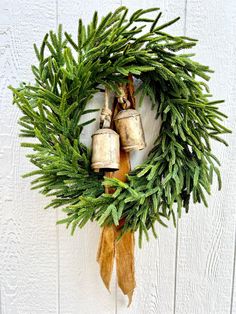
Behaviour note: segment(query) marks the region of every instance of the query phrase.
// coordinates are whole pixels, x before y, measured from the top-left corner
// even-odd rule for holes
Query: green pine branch
[[[41,193],[53,197],[49,207],[62,207],[68,217],[59,222],[72,226],[72,234],[77,226],[82,227],[90,220],[96,220],[101,226],[114,223],[116,226],[121,218],[126,218],[122,232],[139,230],[140,245],[144,234],[148,240],[148,229],[156,238],[155,222],[167,227],[166,222],[171,219],[175,225],[177,217],[181,217],[183,209],[188,212],[190,200],[207,205],[206,193],[210,195],[214,172],[221,188],[221,180],[218,160],[211,150],[211,138],[227,145],[222,135],[231,131],[222,124],[226,116],[219,107],[223,101],[211,101],[209,89],[206,83],[212,70],[192,59],[193,54],[181,53],[181,50],[194,47],[198,41],[184,36],[173,36],[166,33],[166,29],[180,18],[162,24],[159,9],[138,10],[128,17],[128,8],[120,7],[115,12],[111,12],[100,20],[95,12],[91,23],[86,27],[80,18],[78,25],[78,35],[75,39],[66,31],[63,35],[61,24],[57,33],[51,31],[45,35],[41,47],[33,46],[39,63],[31,67],[36,81],[32,84],[22,84],[17,88],[10,87],[13,93],[13,102],[17,104],[22,113],[19,123],[21,127],[20,136],[33,140],[22,143],[22,146],[31,148],[33,152],[27,156],[38,169],[28,174],[38,176],[32,182],[32,189],[40,189]],[[141,102],[145,95],[150,97],[153,106],[148,110],[155,110],[156,118],[161,117],[161,130],[146,161],[129,173],[127,184],[115,179],[103,178],[103,174],[95,174],[90,167],[91,151],[81,141],[81,133],[84,128],[95,120],[80,121],[82,117],[91,112],[87,108],[87,104],[97,92],[101,91],[102,85],[119,94],[118,84],[126,81],[129,73],[142,82],[136,92],[140,94]],[[113,195],[105,195],[103,184],[114,187],[116,191]],[[151,12],[157,16],[151,19],[146,15]],[[148,24],[148,32],[143,32]]]

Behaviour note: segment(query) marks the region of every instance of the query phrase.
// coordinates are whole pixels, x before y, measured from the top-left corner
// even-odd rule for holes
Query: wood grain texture
[[[30,68],[31,62],[35,62],[33,46],[33,42],[40,42],[47,29],[55,25],[55,5],[48,0],[43,0],[39,2],[29,1],[7,1],[3,0],[0,4],[0,104],[1,111],[0,118],[0,192],[1,196],[0,201],[0,293],[1,297],[0,304],[0,312],[4,314],[57,313],[57,253],[55,219],[55,212],[51,211],[43,212],[45,199],[36,192],[30,191],[29,180],[23,180],[20,175],[33,169],[25,157],[26,151],[20,149],[19,144],[17,121],[19,116],[19,112],[16,107],[11,105],[12,99],[11,92],[6,88],[10,84],[17,86],[20,80],[31,80]]]
[[[236,196],[234,187],[236,183],[235,125],[236,117],[236,45],[235,41],[236,25],[236,5],[235,1],[171,0],[111,0],[90,0],[86,1],[76,0],[44,0],[38,1],[30,0],[0,1],[0,175],[0,314],[106,314],[110,313],[129,314],[173,313],[184,314],[215,314],[236,313],[235,244],[235,212]],[[25,157],[26,150],[19,147],[17,120],[20,112],[11,105],[11,93],[6,87],[10,84],[17,85],[21,80],[31,81],[30,65],[35,62],[32,42],[40,43],[44,34],[50,29],[56,29],[58,23],[63,23],[64,29],[75,35],[77,29],[77,21],[80,16],[87,23],[96,9],[102,15],[122,4],[126,5],[132,10],[157,6],[163,11],[163,22],[180,15],[181,21],[169,28],[171,32],[198,38],[200,42],[196,50],[198,61],[211,65],[216,71],[210,83],[215,98],[225,99],[224,110],[229,115],[228,126],[234,130],[234,134],[226,137],[231,147],[227,149],[221,145],[214,144],[214,148],[222,161],[223,190],[219,193],[215,184],[212,190],[208,209],[198,205],[192,205],[189,215],[183,214],[176,231],[171,225],[168,229],[157,226],[158,238],[144,244],[141,250],[136,247],[136,273],[137,287],[131,307],[126,309],[127,301],[118,288],[114,277],[110,296],[102,284],[96,259],[96,253],[99,237],[99,228],[95,223],[91,223],[71,237],[69,231],[62,225],[56,229],[55,220],[63,215],[52,210],[43,211],[46,200],[35,191],[30,191],[30,180],[20,178],[21,174],[33,169]],[[144,151],[132,154],[132,167],[138,164],[146,157],[160,126],[154,121],[152,112],[146,111],[150,101],[146,99],[141,111],[148,146]],[[83,141],[90,146],[92,132],[98,127],[98,123],[83,130]],[[90,107],[98,107],[103,105],[103,94],[97,94],[91,102]]]
[[[199,205],[191,205],[189,216],[185,214],[179,223],[176,298],[175,313],[207,313],[222,314],[230,312],[234,252],[235,242],[234,236],[235,228],[235,204],[236,200],[235,187],[236,178],[235,167],[236,163],[235,150],[236,140],[235,135],[230,135],[225,138],[231,146],[227,149],[215,143],[213,147],[222,163],[221,167],[223,184],[222,191],[218,192],[215,183],[212,192],[212,196],[208,198],[209,202],[209,209]],[[210,85],[215,98],[225,99],[224,110],[229,116],[227,126],[235,131],[235,72],[236,68],[235,55],[235,30],[236,4],[232,2],[188,0],[187,7],[187,19],[186,24],[187,36],[198,38],[200,42],[196,49],[198,60],[211,66],[216,72],[213,76]]]

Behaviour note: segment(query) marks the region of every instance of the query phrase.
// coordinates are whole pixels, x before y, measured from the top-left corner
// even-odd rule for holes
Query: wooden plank
[[[117,291],[117,313],[159,313],[164,314],[173,313],[174,305],[175,274],[176,236],[176,231],[170,221],[170,225],[167,229],[161,226],[157,226],[158,239],[156,240],[150,235],[150,243],[143,243],[143,248],[140,250],[136,244],[136,277],[137,287],[134,293],[133,301],[129,309],[126,308],[127,302],[126,298],[122,295],[119,289]],[[127,6],[133,11],[140,8],[156,7],[160,7],[163,14],[160,24],[179,16],[182,18],[176,25],[169,28],[169,31],[176,34],[183,34],[184,24],[184,15],[185,1],[180,1],[176,2],[170,1],[145,1],[123,0],[122,4]],[[150,105],[149,99],[145,98],[143,105],[140,110],[144,127],[147,144],[146,149],[141,152],[135,152],[131,154],[132,162],[132,166],[140,164],[147,156],[159,131],[160,125],[159,121],[155,121],[153,112],[149,111]]]
[[[1,144],[0,151],[0,224],[0,312],[4,314],[29,313],[57,313],[57,247],[55,221],[55,211],[43,211],[45,203],[44,197],[39,195],[37,191],[30,191],[30,180],[23,180],[20,175],[33,169],[25,156],[26,150],[20,148],[17,122],[20,113],[16,107],[11,105],[12,99],[11,92],[6,88],[10,84],[17,86],[21,80],[28,81],[32,79],[30,67],[36,60],[34,56],[33,42],[40,43],[46,31],[55,25],[55,6],[50,0],[34,1],[24,0],[10,1],[2,0],[0,6],[0,105],[1,109],[0,122],[0,140]]]
[[[234,152],[236,141],[235,135],[227,136],[231,148],[226,149],[220,145],[213,145],[222,160],[223,190],[218,194],[214,185],[208,209],[196,205],[192,206],[189,215],[184,215],[179,224],[179,231],[177,239],[178,261],[176,266],[176,233],[172,225],[169,229],[158,228],[159,240],[152,240],[140,250],[136,247],[136,271],[137,287],[131,308],[126,309],[127,299],[118,291],[117,302],[115,296],[115,285],[113,284],[111,297],[107,292],[100,281],[98,267],[95,260],[99,234],[99,229],[96,224],[91,224],[71,238],[64,226],[59,227],[60,244],[58,243],[55,225],[56,215],[54,211],[41,211],[47,201],[35,191],[30,192],[30,179],[21,179],[20,175],[33,169],[25,157],[25,150],[19,148],[18,129],[16,125],[20,112],[11,105],[11,93],[6,89],[9,83],[16,86],[19,80],[29,81],[32,77],[30,73],[30,63],[34,63],[32,42],[40,42],[45,32],[56,25],[56,10],[58,10],[58,22],[62,22],[69,32],[75,33],[77,26],[77,19],[81,16],[88,22],[96,8],[103,14],[119,5],[122,1],[106,1],[102,0],[89,2],[58,0],[58,4],[45,0],[37,2],[31,0],[13,1],[2,0],[0,6],[0,105],[1,109],[0,124],[0,195],[0,314],[29,313],[134,313],[236,313],[235,278],[233,282],[234,252],[235,212],[234,208],[236,199],[234,188],[236,181],[235,174],[236,158]],[[194,50],[198,53],[198,60],[211,65],[216,71],[210,84],[215,97],[227,99],[223,109],[229,114],[228,126],[233,128],[236,119],[235,102],[236,98],[235,83],[236,62],[234,36],[235,32],[236,4],[232,1],[226,2],[220,1],[187,0],[187,35],[201,39],[199,47]],[[160,6],[164,14],[163,21],[181,15],[182,21],[169,30],[182,34],[185,27],[184,19],[185,1],[138,1],[130,0],[122,2],[133,10],[142,7]],[[159,126],[152,119],[152,114],[144,114],[148,102],[147,98],[141,111],[148,144],[148,148],[141,153],[132,154],[133,166],[141,162],[146,156]],[[103,103],[102,95],[97,95],[90,105],[94,107]],[[84,141],[90,145],[90,135],[96,126],[84,133]],[[57,254],[58,244],[60,249],[60,260]]]
[[[101,313],[105,314],[115,313],[115,307],[116,303],[115,296],[115,281],[111,285],[111,296],[108,292],[103,284],[99,274],[99,268],[96,259],[96,255],[99,241],[100,231],[96,223],[91,223],[71,237],[68,230],[65,230],[65,226],[60,226],[60,297],[61,301],[60,303],[61,313]],[[95,10],[97,10],[100,17],[117,7],[121,3],[118,1],[99,0],[95,2],[73,1],[68,5],[68,1],[64,0],[59,0],[58,5],[58,22],[63,24],[64,29],[76,36],[78,19],[81,17],[85,23],[89,22]],[[91,126],[87,126],[82,135],[82,139],[87,145],[91,145],[91,135],[99,126],[99,120]],[[101,107],[103,103],[103,95],[98,93],[94,98],[89,106],[95,108]],[[98,117],[98,113],[90,117]]]
[[[225,136],[231,146],[227,149],[215,143],[213,147],[222,163],[221,170],[222,174],[223,186],[222,192],[218,192],[215,183],[212,192],[212,196],[208,197],[209,203],[209,209],[199,205],[191,205],[189,216],[185,214],[179,224],[178,258],[177,271],[176,302],[175,313],[207,313],[222,314],[230,312],[234,250],[235,243],[234,239],[235,225],[235,208],[236,196],[235,191],[236,175],[235,171],[236,159],[234,151],[236,143],[235,135]],[[236,115],[235,108],[236,95],[235,90],[236,79],[235,74],[236,64],[235,51],[235,32],[236,2],[191,0],[187,4],[187,35],[197,38],[201,41],[195,50],[198,55],[197,59],[201,62],[208,64],[216,71],[210,83],[211,88],[215,98],[226,99],[225,104],[221,106],[229,116],[227,127],[234,128]]]
[[[234,251],[234,267],[232,275],[232,284],[231,295],[231,299],[230,314],[236,313],[236,227],[235,230],[235,234]]]

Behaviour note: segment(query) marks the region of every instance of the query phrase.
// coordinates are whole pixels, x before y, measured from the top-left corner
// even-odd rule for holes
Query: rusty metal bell
[[[119,135],[113,130],[109,128],[103,128],[96,131],[92,136],[92,164],[91,166],[94,171],[98,173],[101,168],[104,171],[115,171],[119,169],[120,155],[120,148]]]
[[[143,128],[140,114],[134,109],[127,109],[119,112],[114,119],[116,130],[119,133],[122,147],[127,152],[135,150],[140,150],[144,149],[146,145],[145,140]]]

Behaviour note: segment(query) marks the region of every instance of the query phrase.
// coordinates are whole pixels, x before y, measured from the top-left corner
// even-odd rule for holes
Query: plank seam
[[[233,267],[232,280],[231,297],[230,314],[233,314],[233,310],[234,296],[234,292],[235,286],[234,288],[235,280],[235,276],[236,260],[236,225],[235,227],[235,236],[234,245],[235,243],[234,248],[234,254]]]
[[[58,0],[55,0],[55,4],[56,18],[56,28],[58,28],[58,23],[59,15],[58,11],[59,13],[58,7],[59,3],[58,5]]]
[[[179,219],[177,219],[176,232],[176,240],[175,257],[175,270],[174,287],[174,296],[173,313],[175,314],[176,312],[177,292],[177,282],[178,264],[178,249],[179,233],[179,229],[178,225],[179,223]],[[184,26],[183,28],[184,36],[186,36],[187,28],[187,12],[188,0],[185,0],[184,11]]]
[[[2,307],[2,288],[0,284],[0,314],[4,313],[3,312]]]
[[[56,234],[57,250],[57,313],[60,314],[60,282],[60,251],[59,234],[59,228],[57,225],[56,230]],[[56,220],[58,221],[59,219],[58,214],[58,210],[56,213]]]
[[[179,221],[177,218],[176,229],[176,238],[175,255],[175,269],[174,286],[174,296],[173,309],[173,313],[175,314],[176,312],[176,302],[177,298],[176,297],[177,283],[177,279],[178,263],[177,264],[178,256],[178,244],[179,234],[178,221]]]
[[[184,36],[186,36],[187,28],[187,12],[188,0],[185,0],[184,15]]]
[[[59,233],[59,228],[60,227],[56,226],[56,236],[57,254],[57,313],[59,314],[61,313],[60,304],[60,295],[61,291],[60,284],[60,252]],[[59,17],[59,10],[58,8],[59,4],[59,0],[55,0],[55,9],[56,17],[55,22],[56,30],[57,32],[59,21],[58,23]],[[59,214],[57,209],[56,211],[56,221],[60,220],[59,219]]]
[[[118,314],[118,287],[117,278],[115,275],[115,314]],[[120,6],[121,6],[123,5],[123,1],[121,0],[120,1]]]

